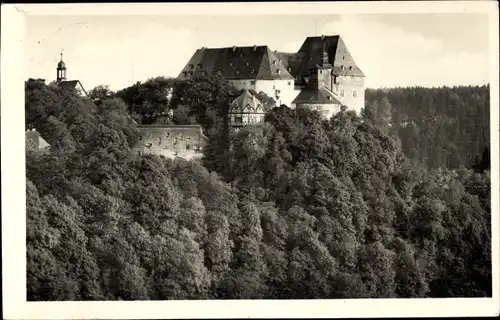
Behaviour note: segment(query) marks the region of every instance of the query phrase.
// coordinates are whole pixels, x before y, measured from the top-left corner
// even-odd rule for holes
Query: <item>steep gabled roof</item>
[[[33,130],[29,130],[25,132],[25,137],[26,145],[27,149],[36,150],[46,149],[46,148],[50,147],[46,140],[43,139],[39,133],[39,132]]]
[[[277,56],[266,46],[254,46],[252,47],[203,48],[198,49],[194,54],[178,76],[178,79],[183,80],[201,76],[210,76],[219,74],[228,80],[241,80],[246,79],[265,80],[294,79]]]
[[[344,42],[340,36],[337,35],[333,36],[307,37],[298,52],[295,54],[280,52],[276,54],[283,60],[286,67],[290,70],[291,74],[295,76],[309,74],[309,70],[314,68],[318,65],[321,65],[321,58],[323,50],[327,51],[329,63],[333,65],[333,73],[336,75],[355,76],[364,77],[364,74],[355,62],[353,57],[349,52]]]
[[[329,90],[325,88],[318,89],[303,89],[294,100],[292,103],[295,104],[341,104],[337,97],[334,93]]]
[[[263,105],[261,101],[260,101],[253,95],[247,90],[243,90],[245,91],[233,101],[231,105],[229,113],[242,113],[245,108],[250,107],[252,113],[264,113]],[[249,111],[244,111],[247,112]]]
[[[86,96],[88,95],[86,91],[83,86],[79,80],[71,80],[67,81],[62,81],[58,83],[59,86],[68,88],[75,89],[80,88]]]

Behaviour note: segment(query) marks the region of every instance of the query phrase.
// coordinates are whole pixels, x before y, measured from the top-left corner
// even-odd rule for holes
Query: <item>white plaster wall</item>
[[[301,106],[307,107],[313,110],[320,111],[324,119],[329,119],[334,115],[339,112],[340,112],[341,106],[337,104],[301,104]]]
[[[256,93],[261,91],[265,93],[276,100],[275,90],[280,90],[280,96],[279,101],[276,102],[276,105],[284,104],[288,106],[288,107],[292,107],[291,103],[299,93],[295,90],[293,78],[288,80],[257,80],[256,82],[255,89]]]

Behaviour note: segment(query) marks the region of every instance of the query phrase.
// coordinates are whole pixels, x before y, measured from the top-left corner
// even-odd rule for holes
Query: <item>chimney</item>
[[[253,47],[253,51],[256,51],[257,47],[255,44]]]
[[[324,40],[325,39],[325,35],[322,35],[321,38],[321,40]]]
[[[233,46],[233,52],[237,51],[236,50],[236,46]]]

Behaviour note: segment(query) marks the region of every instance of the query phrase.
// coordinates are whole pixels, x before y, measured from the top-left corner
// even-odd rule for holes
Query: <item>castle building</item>
[[[203,134],[201,125],[139,125],[137,127],[139,134],[139,139],[132,149],[140,154],[152,154],[161,155],[167,158],[173,158],[180,157],[187,160],[201,158],[203,154],[203,149],[206,145],[208,138]]]
[[[307,37],[297,53],[289,53],[272,51],[266,46],[215,48],[210,49],[204,48],[198,49],[181,72],[178,79],[182,80],[219,74],[239,89],[251,89],[257,92],[262,91],[277,101],[276,106],[283,104],[293,108],[299,105],[304,105],[321,111],[325,117],[329,117],[339,111],[343,105],[359,114],[364,105],[365,86],[364,81],[365,75],[357,65],[341,37],[337,35],[333,36]]]
[[[177,79],[184,80],[199,77],[221,75],[237,89],[249,89],[259,92],[264,92],[275,100],[277,105],[285,104],[290,106],[297,93],[294,87],[294,78],[289,72],[280,59],[266,46],[240,47],[235,46],[224,48],[202,48],[197,50],[180,73]]]
[[[242,94],[232,101],[229,111],[228,117],[229,125],[237,130],[241,127],[245,125],[259,123],[263,122],[265,114],[263,103],[256,97],[246,89],[245,89]]]

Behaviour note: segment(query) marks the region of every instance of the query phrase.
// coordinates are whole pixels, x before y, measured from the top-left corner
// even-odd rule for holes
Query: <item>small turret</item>
[[[67,78],[66,73],[66,68],[65,64],[63,60],[63,53],[61,53],[61,59],[57,66],[57,76],[56,81],[59,83],[63,81],[66,81]]]

